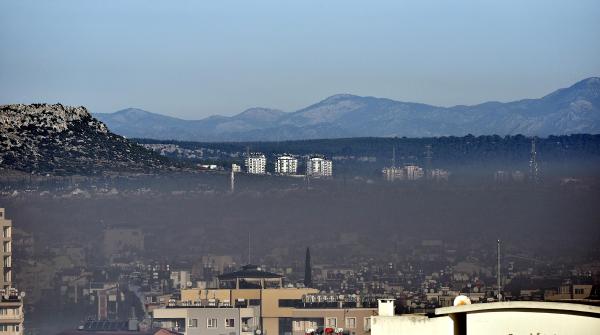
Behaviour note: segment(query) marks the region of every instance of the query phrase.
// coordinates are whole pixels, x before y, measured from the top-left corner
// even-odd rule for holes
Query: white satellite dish
[[[470,299],[466,296],[464,295],[460,295],[456,297],[453,302],[453,306],[470,305],[471,303]]]

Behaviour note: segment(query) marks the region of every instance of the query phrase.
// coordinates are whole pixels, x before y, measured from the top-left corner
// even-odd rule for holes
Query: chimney
[[[378,299],[378,315],[381,316],[394,316],[395,304],[395,300],[393,299]]]

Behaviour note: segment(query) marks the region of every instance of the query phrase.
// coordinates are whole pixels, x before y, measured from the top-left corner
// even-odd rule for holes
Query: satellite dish
[[[20,292],[20,295],[22,298],[26,296],[24,295],[26,295],[24,291]]]
[[[258,329],[255,331],[256,335],[261,335],[262,333],[263,332],[259,329]]]
[[[463,295],[459,295],[454,299],[453,306],[470,305],[471,303],[470,299],[466,296]]]

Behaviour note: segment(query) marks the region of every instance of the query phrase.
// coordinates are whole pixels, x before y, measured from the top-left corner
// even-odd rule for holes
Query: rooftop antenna
[[[497,276],[498,296],[498,300],[500,301],[502,300],[502,296],[501,291],[502,293],[501,282],[501,265],[500,260],[501,262],[500,256],[500,252],[501,242],[499,238],[497,241]]]
[[[431,164],[432,158],[433,153],[431,149],[431,144],[428,144],[424,146],[426,150],[425,153],[425,168],[426,176],[429,177],[430,172],[431,168]]]

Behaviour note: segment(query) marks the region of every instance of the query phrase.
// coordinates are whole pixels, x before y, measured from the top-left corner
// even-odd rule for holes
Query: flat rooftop
[[[598,317],[600,317],[600,307],[577,303],[555,302],[521,301],[512,301],[508,302],[502,302],[482,303],[449,307],[435,308],[435,315],[443,315],[459,313],[466,313],[489,312],[508,310],[526,310],[551,311],[567,313],[577,313],[594,314]]]

